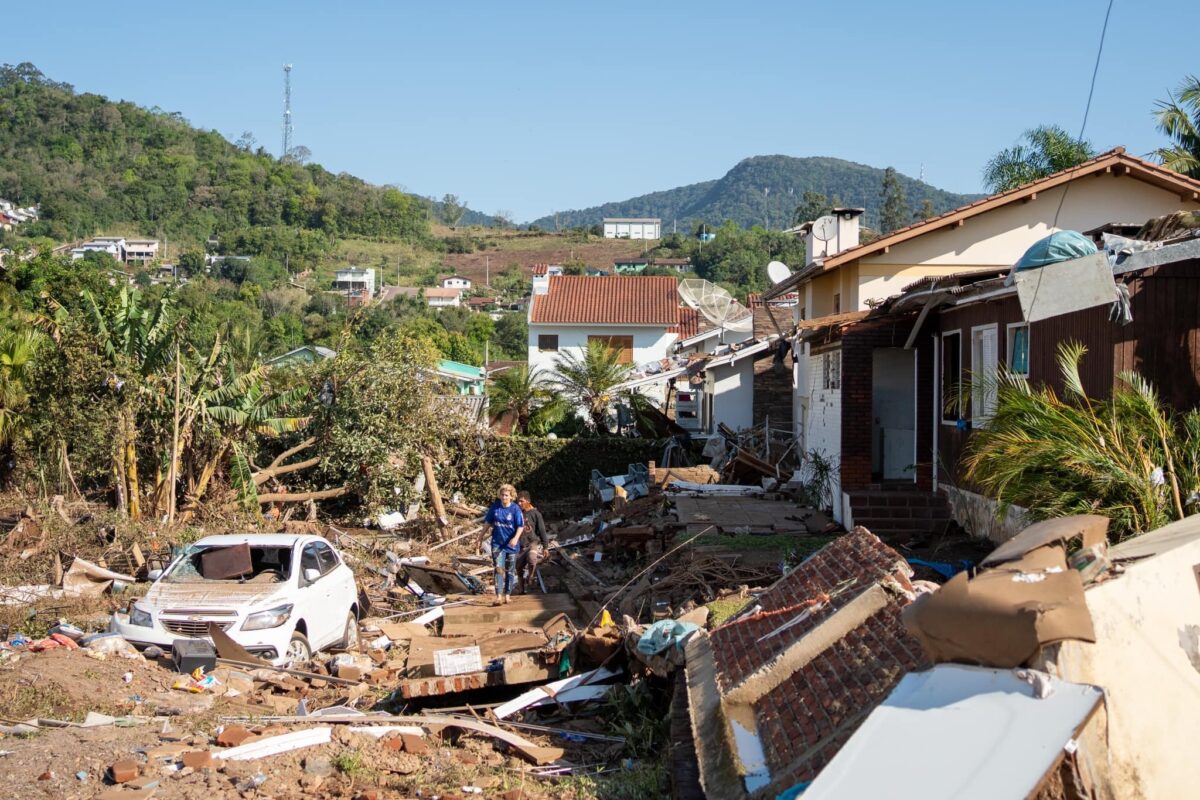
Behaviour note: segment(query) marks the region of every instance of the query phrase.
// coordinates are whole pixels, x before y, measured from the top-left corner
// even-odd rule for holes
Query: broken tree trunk
[[[343,496],[349,493],[349,488],[344,486],[330,489],[316,491],[292,493],[284,492],[258,495],[259,504],[282,503],[291,503],[329,499]]]
[[[421,460],[426,481],[426,487],[429,492],[431,501],[439,528],[440,534],[444,537],[446,528],[449,523],[437,483],[432,458],[424,455]]]
[[[321,460],[321,456],[290,464],[283,463],[290,457],[317,444],[315,438],[308,438],[277,456],[268,466],[252,474],[253,481],[256,487],[277,476],[309,468],[318,465]]]

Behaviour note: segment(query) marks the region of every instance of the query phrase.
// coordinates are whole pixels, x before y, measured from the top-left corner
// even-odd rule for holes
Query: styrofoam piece
[[[213,754],[224,760],[253,760],[330,742],[332,737],[332,726],[320,726],[300,730],[251,742]]]
[[[410,621],[416,624],[426,625],[436,621],[444,617],[444,611],[442,607],[434,607]]]

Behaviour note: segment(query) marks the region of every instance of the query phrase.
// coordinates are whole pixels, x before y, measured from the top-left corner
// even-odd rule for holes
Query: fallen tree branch
[[[285,492],[281,493],[259,494],[258,499],[259,504],[304,502],[310,500],[314,501],[334,498],[343,496],[349,493],[350,488],[343,486],[330,489],[310,492],[290,493]]]
[[[322,458],[318,456],[307,460],[278,466],[270,466],[252,474],[252,480],[256,486],[260,486],[267,481],[273,478],[281,475],[306,469],[317,465],[321,462]]]

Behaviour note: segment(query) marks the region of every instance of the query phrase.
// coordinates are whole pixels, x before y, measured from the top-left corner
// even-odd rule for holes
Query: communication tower
[[[282,135],[282,147],[281,158],[286,158],[291,150],[293,129],[292,124],[290,75],[292,68],[292,64],[284,64],[284,105]]]

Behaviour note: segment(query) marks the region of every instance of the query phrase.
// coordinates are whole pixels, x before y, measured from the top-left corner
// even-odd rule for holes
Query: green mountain
[[[783,228],[791,225],[794,212],[807,190],[838,199],[845,205],[866,208],[864,224],[878,228],[883,169],[834,158],[822,157],[799,158],[781,155],[751,157],[740,162],[721,178],[648,194],[587,209],[558,212],[559,228],[598,224],[604,217],[657,217],[663,220],[664,233],[676,225],[683,231],[701,220],[715,226],[729,218],[746,227],[758,225],[770,228]],[[926,199],[931,200],[935,212],[940,213],[972,201],[981,196],[948,192],[907,176],[899,175],[910,208],[916,213]],[[549,230],[554,228],[555,217],[551,215],[532,222]]]
[[[238,251],[280,257],[287,252],[293,264],[311,261],[330,249],[336,237],[355,236],[422,241],[430,238],[428,219],[434,203],[392,187],[382,187],[293,158],[277,159],[247,139],[232,144],[219,133],[190,126],[180,115],[86,93],[76,93],[70,85],[49,80],[31,64],[0,66],[0,197],[24,204],[41,204],[41,221],[21,228],[23,234],[70,240],[92,235],[112,226],[132,227],[142,234],[167,238],[176,243],[202,243],[212,232]]]

